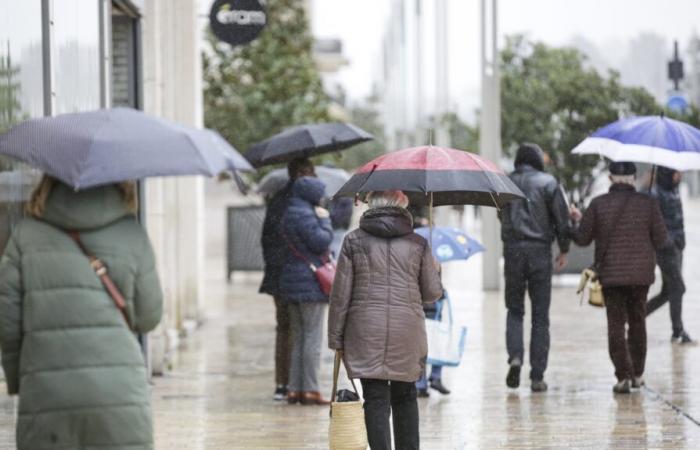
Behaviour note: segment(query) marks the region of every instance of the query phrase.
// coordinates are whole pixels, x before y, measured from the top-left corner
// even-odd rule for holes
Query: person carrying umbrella
[[[419,421],[415,382],[422,372],[427,354],[427,338],[421,305],[439,300],[443,292],[436,263],[426,239],[413,232],[413,220],[407,209],[408,198],[402,191],[371,192],[367,197],[369,208],[361,218],[359,229],[352,231],[344,240],[339,259],[336,277],[331,294],[328,322],[328,344],[331,349],[341,352],[350,378],[360,378],[363,388],[365,420],[370,448],[374,450],[391,450],[390,414],[393,414],[394,440],[397,449],[419,449]]]
[[[264,264],[264,276],[258,292],[268,294],[273,297],[276,311],[275,372],[276,387],[273,396],[274,400],[281,401],[285,399],[287,395],[291,349],[292,342],[288,307],[283,301],[279,283],[279,278],[286,260],[288,249],[282,238],[280,223],[286,211],[292,192],[294,181],[305,176],[315,176],[313,163],[308,158],[298,158],[289,162],[287,166],[289,179],[285,187],[275,193],[268,201],[262,230],[261,241]]]
[[[685,287],[682,272],[683,251],[685,247],[685,238],[683,208],[678,187],[682,177],[682,172],[661,166],[656,169],[656,179],[652,194],[659,202],[660,207],[669,236],[667,243],[661,250],[657,251],[657,263],[661,271],[663,283],[661,291],[647,302],[646,312],[647,316],[655,311],[668,302],[670,306],[670,314],[672,325],[672,341],[684,344],[694,343],[684,328],[682,318],[682,303]]]
[[[560,251],[556,259],[556,270],[562,269],[566,265],[570,241],[569,213],[565,197],[555,178],[544,172],[544,153],[538,145],[525,143],[519,147],[515,160],[515,171],[509,176],[528,198],[512,201],[502,208],[499,215],[502,224],[501,235],[504,244],[505,300],[507,309],[506,338],[509,369],[506,379],[507,387],[516,388],[520,385],[520,373],[524,355],[523,334],[524,301],[526,289],[529,294],[532,307],[532,328],[530,345],[531,387],[533,392],[547,391],[547,385],[544,380],[550,345],[549,322],[549,311],[551,299],[552,258],[551,253],[551,244],[556,238]]]
[[[639,388],[643,383],[647,345],[645,311],[648,288],[654,281],[655,254],[665,246],[668,238],[667,232],[658,202],[650,196],[635,191],[636,166],[630,162],[610,162],[609,168],[612,185],[609,192],[594,199],[583,215],[573,207],[570,216],[578,225],[572,235],[574,242],[585,247],[595,240],[595,268],[602,287],[607,316],[609,352],[618,382],[613,387],[614,393],[629,394],[632,388]]]
[[[79,191],[45,175],[28,203],[29,216],[16,225],[0,262],[0,344],[8,394],[20,394],[17,425],[17,449],[60,448],[153,448],[153,435],[147,370],[134,332],[145,333],[155,328],[161,319],[163,302],[154,256],[147,234],[136,220],[136,194],[134,183],[111,184]],[[100,281],[106,274],[114,280],[122,298],[121,312]]]
[[[155,328],[162,317],[163,302],[154,253],[144,228],[137,222],[137,186],[131,181],[151,176],[186,175],[215,175],[228,170],[253,170],[246,160],[216,132],[186,127],[124,107],[32,119],[22,122],[0,137],[0,154],[19,159],[46,173],[31,196],[26,217],[15,227],[0,262],[0,345],[8,393],[19,395],[16,444],[18,449],[61,448],[153,448],[153,433],[147,368],[135,333],[144,334]]]

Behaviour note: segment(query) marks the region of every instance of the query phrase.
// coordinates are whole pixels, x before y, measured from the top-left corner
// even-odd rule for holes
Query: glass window
[[[96,109],[100,108],[100,68],[99,45],[99,3],[95,1],[73,0],[61,0],[55,2],[54,13],[55,98],[56,114]]]
[[[0,0],[0,11],[9,12],[0,14],[0,134],[8,130],[11,126],[29,118],[41,116],[43,111],[42,36],[41,1],[32,1]],[[40,173],[24,165],[8,158],[0,157],[0,252],[3,251],[12,228],[23,217],[24,203],[29,197]]]

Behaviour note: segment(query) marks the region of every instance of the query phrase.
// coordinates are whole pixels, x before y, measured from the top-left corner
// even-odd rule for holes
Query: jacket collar
[[[383,207],[371,209],[364,213],[360,221],[360,228],[370,234],[384,238],[390,238],[397,237],[409,234],[413,232],[413,221],[411,215],[406,209],[398,207]]]
[[[529,164],[520,164],[515,167],[515,171],[518,172],[540,172],[540,170],[536,168]]]
[[[634,186],[624,183],[615,183],[610,186],[609,192],[613,192],[636,191],[636,189]]]

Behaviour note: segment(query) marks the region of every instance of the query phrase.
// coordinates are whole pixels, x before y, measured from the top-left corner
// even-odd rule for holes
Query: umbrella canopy
[[[326,185],[326,196],[330,196],[336,192],[346,182],[350,179],[350,174],[343,169],[325,166],[316,166],[315,169],[316,176]],[[270,172],[262,178],[257,188],[258,193],[269,196],[273,195],[285,187],[289,180],[288,169],[277,169]]]
[[[432,251],[433,255],[440,263],[457,260],[466,260],[475,254],[484,251],[484,247],[478,242],[469,236],[461,229],[452,227],[434,227],[432,230]],[[431,237],[430,227],[416,228],[415,232],[430,241]]]
[[[582,142],[572,152],[576,154],[594,154],[606,157],[614,161],[625,161],[646,163],[668,167],[677,170],[693,170],[700,169],[700,130],[685,123],[662,116],[643,116],[618,120],[598,130]]]
[[[302,158],[345,149],[366,141],[372,140],[373,136],[360,128],[348,123],[322,123],[302,125],[291,128],[253,145],[247,153],[246,157],[254,167],[258,167],[280,163],[285,163],[297,158]]]
[[[433,206],[467,204],[501,207],[511,200],[525,197],[518,187],[493,163],[479,156],[460,150],[430,146],[425,146],[396,151],[380,156],[361,167],[335,195],[340,196],[352,196],[356,194],[365,194],[372,191],[401,190],[407,194],[414,205],[431,205],[431,196]]]
[[[226,170],[253,170],[249,163],[217,133],[211,130],[195,129],[150,116],[137,110],[126,108],[115,108],[27,120],[0,137],[0,153],[23,161],[59,179],[77,190],[105,184],[154,176],[187,175],[201,175],[214,176]]]

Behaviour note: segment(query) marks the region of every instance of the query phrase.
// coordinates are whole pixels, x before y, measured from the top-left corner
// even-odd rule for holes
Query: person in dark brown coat
[[[411,214],[405,209],[409,199],[400,191],[370,193],[368,200],[370,208],[362,217],[359,228],[347,235],[341,250],[330,300],[328,331],[329,347],[341,352],[350,378],[360,378],[363,388],[365,419],[371,450],[391,449],[389,418],[393,411],[394,441],[397,449],[419,449],[418,412],[415,383],[422,373],[427,355],[427,342],[422,304],[437,301],[442,295],[443,291],[436,263],[426,240],[413,232]]]
[[[595,265],[603,290],[607,314],[609,351],[618,382],[612,389],[617,393],[629,393],[631,388],[642,386],[647,346],[645,317],[646,299],[649,287],[653,283],[656,251],[662,248],[667,238],[667,233],[658,203],[654,198],[636,191],[634,186],[636,166],[629,162],[612,162],[609,167],[612,184],[609,193],[596,198],[591,203],[582,218],[580,212],[572,209],[572,219],[581,223],[573,234],[573,239],[579,246],[586,246],[595,240]],[[628,327],[627,336],[625,330],[626,323]]]

